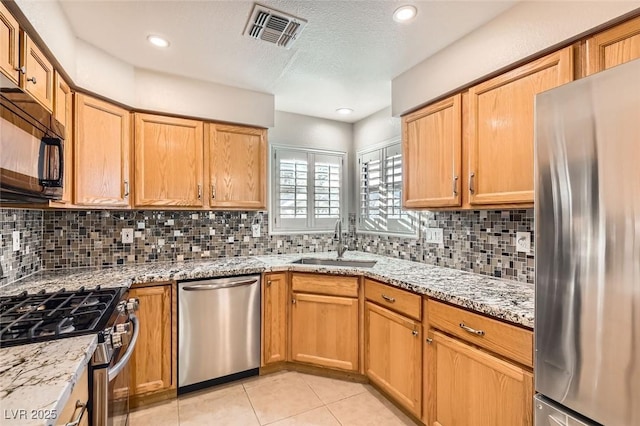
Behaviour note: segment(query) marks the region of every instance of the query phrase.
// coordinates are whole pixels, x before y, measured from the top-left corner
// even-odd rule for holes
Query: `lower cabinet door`
[[[140,324],[140,330],[137,344],[130,361],[131,382],[131,395],[139,395],[166,390],[175,386],[172,371],[172,284],[154,286],[131,289],[128,297],[139,298],[139,310],[137,314]]]
[[[533,424],[533,375],[529,371],[484,352],[461,341],[447,336],[436,331],[430,331],[425,349],[427,353],[425,359],[429,380],[430,413],[427,424],[437,426],[512,426],[516,425],[529,426]]]
[[[287,277],[286,273],[273,273],[271,274],[266,274],[262,283],[262,366],[273,363],[286,361],[287,335],[287,312],[288,294]]]
[[[291,315],[291,346],[292,360],[305,363],[351,371],[357,371],[359,367],[358,362],[359,355],[358,346],[358,299],[354,298],[297,293],[293,293]]]
[[[365,367],[368,378],[384,390],[403,406],[417,417],[421,417],[422,379],[422,340],[420,336],[421,324],[415,321],[376,305],[370,302],[365,303]]]

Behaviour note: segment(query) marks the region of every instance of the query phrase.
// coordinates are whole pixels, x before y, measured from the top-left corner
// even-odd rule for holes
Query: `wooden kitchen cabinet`
[[[265,274],[262,286],[262,366],[278,362],[286,361],[287,340],[287,310],[289,298],[288,291],[288,282],[286,273],[271,273]]]
[[[365,372],[368,378],[418,418],[421,416],[422,393],[422,344],[421,331],[422,327],[420,322],[403,316],[381,307],[367,300],[365,304]]]
[[[73,160],[74,174],[73,178],[74,186],[74,204],[82,206],[107,207],[128,207],[130,182],[129,172],[130,156],[130,113],[119,107],[104,101],[93,98],[83,94],[75,93],[75,115],[74,156]]]
[[[82,406],[79,405],[87,406],[89,398],[89,383],[88,378],[90,367],[87,365],[84,370],[79,379],[75,384],[71,393],[68,398],[67,402],[63,408],[59,413],[55,421],[55,425],[67,425],[79,419],[77,426],[88,426],[90,414],[88,409],[82,410]]]
[[[55,119],[65,126],[64,153],[63,188],[62,199],[55,201],[50,201],[49,205],[52,207],[69,207],[73,202],[73,119],[72,115],[73,111],[73,96],[69,86],[60,75],[56,72],[54,76],[54,86],[55,90],[54,103],[54,115]]]
[[[533,185],[534,157],[533,153],[534,141],[534,99],[536,94],[570,82],[573,78],[573,46],[565,48],[472,87],[469,90],[469,112],[468,181],[469,201],[472,206],[508,204],[532,204],[534,199]]]
[[[461,95],[457,94],[405,116],[402,120],[404,169],[403,190],[403,207],[408,208],[453,207],[461,205],[460,193],[462,130]]]
[[[214,208],[249,209],[266,210],[267,151],[266,129],[208,123],[207,128],[207,141],[206,148],[208,152],[209,205]]]
[[[53,111],[54,95],[54,70],[51,63],[25,31],[21,31],[22,38],[21,47],[20,60],[25,72],[21,74],[21,87],[49,111]]]
[[[175,339],[173,325],[177,320],[174,316],[173,306],[175,297],[172,284],[162,284],[136,288],[132,288],[129,292],[129,298],[139,298],[139,309],[137,313],[140,324],[140,331],[137,344],[130,361],[131,381],[131,394],[136,396],[176,389],[174,348],[177,343]]]
[[[354,294],[354,288],[357,296],[358,277],[339,277],[314,274],[303,274],[293,273],[292,278],[291,333],[291,360],[304,363],[350,371],[359,371],[359,302],[358,297],[347,297]],[[306,291],[315,291],[315,293],[306,293]]]
[[[203,136],[203,123],[199,121],[156,115],[136,113],[135,118],[134,162],[135,166],[134,193],[135,207],[204,207]]]
[[[587,39],[586,43],[587,57],[587,75],[599,72],[632,60],[640,58],[640,17],[636,17],[619,25],[597,34]]]
[[[483,426],[487,425],[502,426],[520,425],[525,426],[533,424],[533,374],[519,366],[494,356],[460,340],[449,337],[437,331],[431,330],[425,343],[425,367],[428,371],[428,381],[425,386],[427,393],[424,406],[431,406],[426,412],[425,422],[429,425],[446,426]]]
[[[20,74],[19,70],[20,64],[19,60],[20,34],[19,24],[7,9],[4,4],[0,3],[0,72],[17,85],[20,83]]]

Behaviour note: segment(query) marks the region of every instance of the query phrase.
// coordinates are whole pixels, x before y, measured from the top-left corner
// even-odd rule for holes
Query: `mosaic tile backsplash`
[[[159,261],[186,260],[252,255],[299,253],[327,251],[334,247],[333,233],[301,235],[268,235],[268,218],[265,212],[206,212],[184,211],[49,211],[45,213],[44,226],[43,269],[52,269],[88,266],[108,266]],[[133,229],[133,244],[122,244],[122,229]],[[261,236],[256,238],[252,236],[251,224],[261,223]]]
[[[443,229],[443,244],[426,243],[423,238],[416,239],[365,234],[358,233],[356,238],[358,250],[409,260],[525,282],[534,283],[534,212],[532,208],[524,210],[480,211],[421,212],[420,219],[421,232],[427,227]],[[531,232],[531,248],[529,253],[516,252],[515,240],[517,232]]]
[[[0,263],[2,267],[2,277],[0,281],[0,286],[14,281],[39,271],[41,267],[43,232],[43,212],[39,210],[0,209],[1,242],[2,250],[0,257]],[[14,231],[19,233],[19,245],[14,251],[13,238]]]
[[[268,235],[268,218],[266,212],[126,211],[49,211],[9,209],[0,209],[0,220],[2,224],[2,264],[5,276],[1,284],[14,281],[42,269],[56,269],[90,266],[108,266],[159,261],[186,260],[252,255],[321,252],[335,249],[334,234]],[[533,252],[534,230],[533,210],[429,212],[420,213],[421,230],[427,227],[443,228],[444,244],[426,243],[423,237],[413,238],[375,235],[356,232],[355,215],[350,214],[348,242],[350,248],[367,252],[531,283],[534,279],[534,257]],[[530,232],[532,244],[530,254],[515,251],[515,238],[518,231]],[[21,247],[14,253],[12,246],[12,231],[21,232]],[[123,229],[133,229],[133,243],[125,244],[121,243]],[[261,237],[253,238],[251,230],[251,223],[261,223]]]

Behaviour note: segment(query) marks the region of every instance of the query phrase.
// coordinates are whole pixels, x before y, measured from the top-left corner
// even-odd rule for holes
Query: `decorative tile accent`
[[[3,208],[0,211],[1,241],[2,251],[0,257],[0,262],[2,266],[3,275],[0,281],[0,286],[4,285],[30,275],[40,270],[41,266],[41,257],[43,234],[43,211],[39,210],[7,209]],[[14,231],[20,232],[20,247],[19,251],[13,251],[13,242],[12,235]]]
[[[44,216],[44,235],[43,268],[48,269],[93,266],[108,266],[163,261],[179,261],[252,255],[321,252],[334,249],[333,233],[322,234],[278,235],[269,236],[267,212],[213,212],[171,211],[45,211]],[[122,244],[122,232],[124,228],[134,229],[133,244]],[[261,238],[252,237],[251,224],[261,222]]]
[[[534,209],[522,210],[421,212],[420,217],[421,234],[419,239],[365,234],[357,234],[357,249],[362,251],[482,274],[530,283],[534,283]],[[516,232],[531,232],[531,253],[516,252],[515,244]],[[423,235],[427,227],[443,229],[443,245],[426,243]],[[349,219],[351,228],[355,233],[355,215]]]

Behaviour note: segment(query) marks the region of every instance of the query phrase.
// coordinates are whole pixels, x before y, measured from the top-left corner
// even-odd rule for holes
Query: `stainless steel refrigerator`
[[[536,395],[534,412],[536,425],[640,425],[640,60],[636,60],[541,94],[536,97],[535,157],[536,161],[535,202],[535,261],[536,265],[535,328],[535,381]]]

